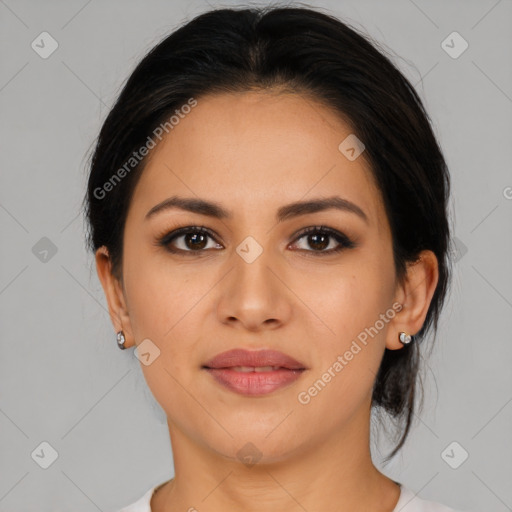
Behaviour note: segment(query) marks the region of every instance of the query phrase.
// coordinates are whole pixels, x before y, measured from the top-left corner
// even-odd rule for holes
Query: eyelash
[[[300,249],[299,250],[308,252],[320,256],[328,255],[341,252],[346,249],[354,248],[358,245],[354,241],[344,234],[326,226],[311,226],[299,232],[295,237],[293,243],[295,243],[305,236],[312,234],[324,234],[335,239],[340,245],[334,249],[318,251],[314,250]],[[180,254],[184,256],[188,253],[196,255],[206,251],[206,249],[190,250],[175,249],[171,247],[170,243],[179,237],[190,233],[207,235],[217,243],[213,234],[209,229],[203,226],[186,226],[169,232],[167,231],[163,234],[157,237],[157,241],[156,245],[164,247],[168,251],[174,254]]]

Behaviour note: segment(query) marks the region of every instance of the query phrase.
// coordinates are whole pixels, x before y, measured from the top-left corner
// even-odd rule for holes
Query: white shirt
[[[400,484],[401,492],[398,502],[392,512],[463,512],[449,507],[440,503],[426,500],[420,498],[410,489]],[[151,488],[139,499],[135,502],[121,509],[116,512],[151,512],[150,501],[155,490],[160,484]]]

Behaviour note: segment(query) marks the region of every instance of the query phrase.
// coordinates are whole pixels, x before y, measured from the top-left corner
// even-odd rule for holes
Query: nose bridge
[[[272,254],[273,252],[269,246],[265,246],[259,242],[252,236],[248,236],[237,245],[233,256],[235,281],[242,288],[247,288],[250,293],[255,293],[259,294],[269,289],[273,289],[275,283],[271,282],[273,277],[269,267],[276,266],[276,259]]]
[[[253,330],[270,323],[279,324],[286,321],[290,312],[289,298],[283,285],[274,274],[280,272],[276,269],[281,268],[277,252],[259,242],[253,236],[248,236],[237,245],[231,258],[232,270],[223,288],[218,311],[221,322],[231,322],[238,321],[247,328]]]

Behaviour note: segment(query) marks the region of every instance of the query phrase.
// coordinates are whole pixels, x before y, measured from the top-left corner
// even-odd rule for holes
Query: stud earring
[[[412,340],[413,342],[413,338],[411,335],[404,332],[400,332],[399,335],[399,339],[402,344],[409,344]]]
[[[117,333],[117,344],[119,348],[123,350],[126,349],[125,345],[124,345],[126,340],[123,332],[122,330]]]

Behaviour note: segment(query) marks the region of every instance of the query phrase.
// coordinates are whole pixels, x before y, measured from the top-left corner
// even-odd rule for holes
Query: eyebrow
[[[356,214],[368,224],[369,222],[368,218],[364,211],[356,204],[346,199],[336,196],[332,196],[327,198],[321,198],[305,201],[297,201],[281,207],[277,211],[276,218],[279,223],[297,216],[319,212],[331,209],[335,209]],[[155,205],[149,210],[145,217],[146,220],[161,212],[171,209],[179,209],[219,219],[232,219],[232,214],[218,203],[198,198],[190,198],[173,196]]]

